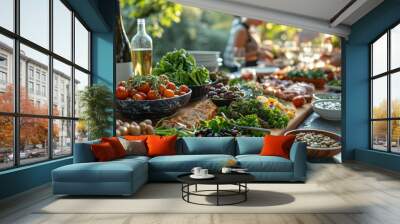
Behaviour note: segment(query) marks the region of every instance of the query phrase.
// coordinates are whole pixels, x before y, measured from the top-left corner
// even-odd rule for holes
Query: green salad
[[[289,121],[289,117],[283,112],[277,108],[272,108],[264,105],[255,99],[244,99],[232,102],[228,107],[219,107],[219,114],[225,114],[228,118],[235,119],[239,119],[245,116],[250,115],[257,116],[259,120],[261,127],[266,128],[285,128]]]
[[[287,76],[290,78],[301,78],[318,79],[326,79],[327,77],[327,75],[323,70],[319,69],[316,69],[312,70],[295,70],[288,72]]]
[[[175,50],[171,52],[166,53],[156,65],[152,73],[154,75],[166,75],[170,80],[179,85],[198,86],[208,84],[210,83],[210,78],[208,70],[202,66],[198,66],[193,56],[188,53],[183,49]]]

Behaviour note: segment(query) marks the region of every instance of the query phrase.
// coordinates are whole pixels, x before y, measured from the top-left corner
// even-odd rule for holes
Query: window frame
[[[88,85],[92,86],[92,66],[91,56],[92,42],[91,44],[92,31],[79,15],[73,9],[65,0],[59,0],[67,9],[71,11],[71,16],[70,20],[72,28],[71,33],[71,58],[68,59],[54,52],[53,35],[54,30],[53,27],[53,9],[53,0],[47,0],[49,5],[49,45],[48,49],[20,35],[20,0],[13,0],[14,19],[13,26],[14,30],[12,31],[0,26],[0,34],[13,40],[14,49],[12,53],[13,61],[12,67],[14,83],[14,89],[13,112],[4,112],[0,111],[0,116],[9,117],[13,118],[13,166],[0,168],[0,172],[21,167],[45,162],[50,160],[59,159],[72,156],[74,151],[75,135],[75,130],[76,122],[80,118],[75,116],[75,108],[72,107],[70,116],[59,116],[53,115],[53,60],[57,60],[71,67],[71,105],[75,105],[75,69],[76,69],[88,75],[89,82]],[[21,113],[20,108],[20,64],[20,45],[22,44],[48,56],[48,82],[47,86],[48,108],[48,113],[45,115]],[[47,157],[40,161],[31,163],[21,164],[20,153],[20,119],[25,117],[28,118],[42,118],[47,119],[48,126],[47,147]],[[70,121],[72,130],[71,137],[71,153],[67,155],[57,156],[52,155],[54,151],[53,140],[53,123],[58,120],[63,120]],[[75,63],[75,18],[79,21],[88,32],[88,70]],[[36,70],[33,70],[34,80],[36,80]],[[26,75],[27,80],[31,80],[28,72]],[[39,83],[42,83],[40,78]]]
[[[375,151],[384,152],[394,154],[400,154],[400,152],[392,152],[392,139],[391,133],[392,129],[391,125],[392,121],[400,121],[400,117],[392,117],[391,98],[391,85],[392,75],[396,75],[396,73],[400,72],[400,67],[395,68],[391,69],[391,50],[392,52],[391,43],[391,32],[395,27],[400,26],[400,21],[397,21],[380,34],[368,44],[369,50],[369,145],[369,149]],[[387,95],[387,114],[386,118],[373,118],[373,81],[377,79],[382,77],[386,77]],[[382,73],[374,75],[373,72],[373,44],[386,34],[387,36],[387,64],[386,71]],[[373,127],[372,123],[378,121],[387,121],[387,133],[386,144],[387,146],[385,151],[374,148]]]

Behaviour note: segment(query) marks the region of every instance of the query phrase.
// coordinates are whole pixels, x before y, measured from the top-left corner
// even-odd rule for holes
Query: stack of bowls
[[[220,52],[218,51],[188,51],[189,55],[190,54],[195,58],[197,65],[201,65],[208,69],[211,73],[212,72],[218,71],[219,66],[223,65],[222,64],[222,60],[220,57]]]

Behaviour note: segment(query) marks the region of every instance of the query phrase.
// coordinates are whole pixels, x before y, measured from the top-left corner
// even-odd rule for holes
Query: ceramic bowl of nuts
[[[296,135],[296,141],[303,142],[307,145],[307,158],[329,158],[334,156],[341,152],[341,136],[331,132],[321,130],[311,129],[299,129],[286,132],[285,135]]]
[[[313,110],[323,118],[327,120],[336,121],[342,120],[341,119],[341,102],[340,100],[330,99],[325,99],[321,100],[317,100],[312,103]]]

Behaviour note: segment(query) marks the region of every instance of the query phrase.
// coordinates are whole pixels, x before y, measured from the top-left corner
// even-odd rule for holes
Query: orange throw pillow
[[[148,156],[152,157],[166,155],[176,155],[176,144],[177,136],[163,136],[151,135],[149,136],[148,136],[146,141],[148,149]]]
[[[112,147],[114,151],[117,158],[121,158],[126,156],[126,151],[121,143],[118,138],[119,137],[104,137],[100,140],[103,142],[109,142]]]
[[[283,157],[289,159],[290,149],[292,145],[295,140],[295,135],[279,136],[266,135],[264,138],[264,143],[260,155],[265,156],[278,156]]]
[[[133,141],[138,141],[136,140],[142,141],[146,141],[146,140],[148,136],[149,135],[140,135],[136,136],[130,135],[126,135],[128,136],[123,136],[126,140]]]
[[[93,144],[91,145],[91,149],[97,161],[101,162],[113,160],[117,158],[117,157],[113,148],[111,144],[107,142],[103,142],[98,144]]]

